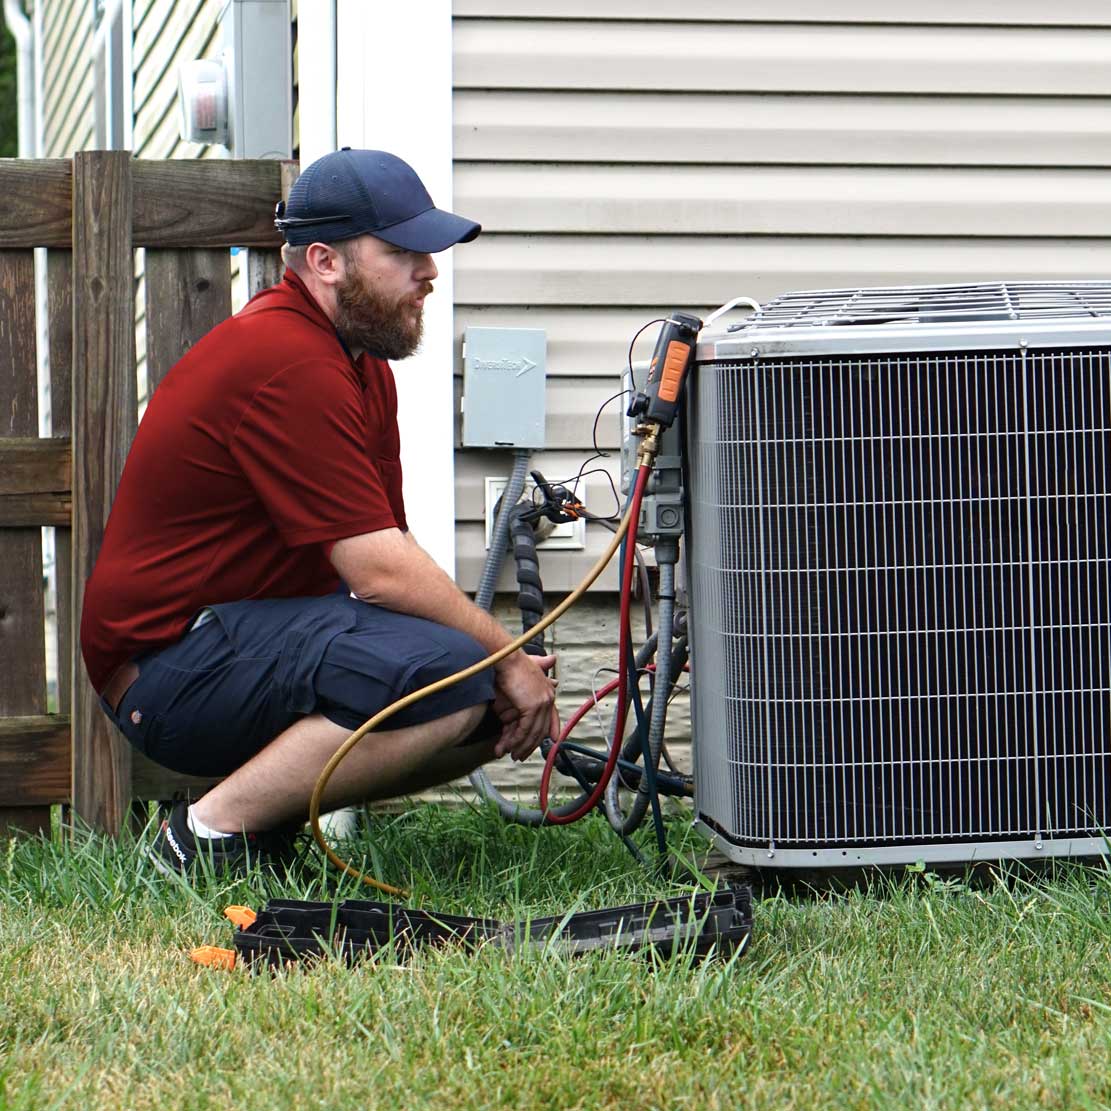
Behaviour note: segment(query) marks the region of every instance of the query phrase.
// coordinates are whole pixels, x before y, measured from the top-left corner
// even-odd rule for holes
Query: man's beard
[[[339,335],[351,350],[364,350],[379,358],[399,360],[412,355],[422,341],[423,317],[420,311],[412,318],[413,307],[408,296],[391,303],[378,293],[355,267],[350,267],[348,273],[336,289],[337,302],[334,324]],[[415,296],[425,296],[433,290],[430,283]]]

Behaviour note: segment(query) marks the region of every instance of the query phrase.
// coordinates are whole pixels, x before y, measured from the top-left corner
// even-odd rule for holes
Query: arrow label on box
[[[519,377],[531,370],[536,368],[538,364],[523,355],[520,359],[513,358],[493,359],[474,359],[474,366],[477,371],[513,371],[515,377]]]

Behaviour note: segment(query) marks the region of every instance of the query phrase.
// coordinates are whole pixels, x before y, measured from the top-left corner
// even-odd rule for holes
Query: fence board
[[[133,163],[135,190],[133,210],[135,246],[177,248],[233,246],[279,248],[281,239],[273,225],[273,207],[281,195],[283,166],[290,164],[266,160],[240,160],[232,161],[138,160]],[[70,248],[72,241],[72,196],[73,174],[68,159],[32,160],[0,160],[0,193],[6,200],[0,211],[0,239],[7,248],[43,247]]]
[[[233,161],[138,160],[133,163],[135,190],[133,213],[135,246],[181,248],[232,246],[277,248],[281,240],[273,224],[273,208],[281,193],[281,164],[271,160]],[[0,194],[6,198],[0,214],[0,239],[7,248],[41,247],[70,248],[72,240],[72,170],[68,159],[34,160],[0,160]]]
[[[281,279],[284,269],[280,254],[280,249],[268,250],[253,249],[247,252],[247,264],[248,298],[252,297],[261,290],[275,284]],[[288,199],[290,189],[299,175],[299,163],[290,161],[280,163],[280,188],[282,200]]]
[[[146,253],[145,273],[148,394],[153,392],[168,371],[196,341],[231,313],[231,279],[228,249],[215,248],[206,250],[148,249]]]
[[[0,185],[8,201],[0,215],[0,524],[0,643],[6,667],[0,690],[0,824],[40,827],[49,821],[48,805],[72,797],[75,814],[94,827],[117,832],[128,816],[130,799],[204,790],[209,782],[174,775],[135,757],[103,716],[85,673],[75,635],[82,590],[98,553],[102,532],[135,428],[136,396],[134,352],[133,247],[147,247],[149,371],[154,385],[189,346],[231,312],[228,247],[248,247],[248,279],[252,292],[280,278],[279,236],[273,226],[273,207],[298,174],[295,162],[132,162],[126,152],[80,152],[72,160],[0,160]],[[52,406],[51,440],[37,440],[33,247],[47,247],[47,318]],[[60,714],[47,715],[40,525],[54,525]]]
[[[71,454],[68,439],[56,441],[44,440],[37,438],[15,438],[0,440],[0,527],[68,524],[71,510],[70,487]]]
[[[70,791],[70,723],[68,717],[57,715],[31,715],[0,718],[0,807],[35,811],[37,827],[48,828],[49,805],[68,798]],[[19,826],[26,829],[29,823],[20,821]],[[46,810],[44,827],[42,809]]]
[[[68,523],[71,518],[71,496],[68,492],[44,492],[24,494],[0,495],[0,527],[16,527],[35,528]]]
[[[232,161],[138,160],[132,164],[134,187],[133,244],[137,247],[187,248],[226,247],[232,246],[278,248],[282,240],[273,223],[273,210],[281,195],[281,164],[275,161]]]
[[[67,491],[69,487],[70,446],[67,440],[56,441],[46,440],[36,437],[13,437],[0,441],[0,495],[40,493],[46,491]]]
[[[42,246],[69,248],[71,240],[71,196],[72,174],[69,160],[28,160],[2,159],[0,163],[0,195],[5,199],[0,208],[0,240],[6,249]]]
[[[72,251],[47,251],[47,329],[51,398],[51,430],[53,436],[69,438],[71,431],[72,352],[73,334]],[[58,710],[69,715],[71,708],[72,658],[73,652],[72,627],[72,573],[70,520],[54,529],[55,556]]]
[[[191,776],[171,771],[158,765],[136,751],[133,755],[132,775],[132,789],[135,799],[165,800],[187,797],[191,799],[197,799],[220,780]]]
[[[0,688],[0,716],[35,715],[44,713],[46,689],[41,533],[38,527],[11,527],[0,531],[0,658],[5,659],[4,676]],[[0,252],[0,437],[37,437],[38,428],[33,251],[4,250]],[[0,831],[9,826],[49,829],[49,807],[25,808],[0,805]]]
[[[284,269],[279,251],[253,249],[248,252],[247,263],[248,299],[256,295],[259,291],[277,283],[281,279]]]
[[[74,324],[72,440],[74,450],[72,572],[75,582],[84,583],[91,572],[136,423],[137,399],[134,353],[133,253],[131,244],[132,198],[131,160],[127,151],[92,151],[75,153],[73,184],[73,290]],[[113,833],[122,830],[131,799],[131,751],[101,711],[74,642],[73,652],[73,806],[77,816],[93,827]],[[73,629],[79,627],[77,592],[72,599]]]

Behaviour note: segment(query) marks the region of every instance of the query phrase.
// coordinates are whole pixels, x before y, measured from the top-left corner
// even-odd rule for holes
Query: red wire
[[[634,562],[633,554],[639,517],[640,505],[650,472],[650,466],[646,464],[638,468],[635,485],[629,508],[629,528],[625,538],[626,558],[622,569],[619,646],[619,676],[617,682],[622,690],[628,689],[629,631],[629,612],[631,600],[632,573]],[[547,822],[551,824],[569,824],[578,820],[592,810],[604,792],[615,769],[624,738],[624,731],[629,699],[623,697],[618,705],[612,746],[601,776],[591,793],[581,806],[567,814],[547,813]],[[548,795],[551,776],[561,744],[567,733],[565,728],[560,738],[549,750],[540,783],[540,809],[548,813]]]

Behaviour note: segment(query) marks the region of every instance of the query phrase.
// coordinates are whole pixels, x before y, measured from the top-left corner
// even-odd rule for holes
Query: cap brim
[[[409,219],[385,228],[374,230],[369,233],[382,240],[405,249],[425,253],[434,253],[445,250],[458,243],[473,241],[482,230],[480,224],[437,208],[431,208]]]

